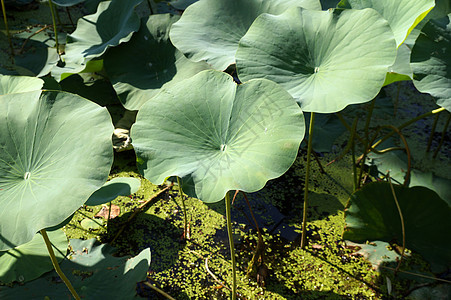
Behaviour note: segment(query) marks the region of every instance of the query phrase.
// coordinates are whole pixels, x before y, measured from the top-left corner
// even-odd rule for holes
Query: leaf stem
[[[175,300],[176,299],[172,297],[168,294],[162,290],[151,284],[151,283],[147,281],[143,283],[145,284],[143,285],[146,285],[155,291],[159,293],[167,299],[171,300]]]
[[[433,158],[437,158],[436,157],[444,141],[447,129],[449,125],[451,117],[451,113],[448,113],[448,118],[445,125],[443,130],[442,132],[441,139],[438,146],[433,155]]]
[[[358,181],[357,173],[357,169],[355,155],[355,137],[356,129],[358,121],[358,117],[356,117],[353,123],[352,131],[350,141],[349,141],[351,145],[352,159],[353,179],[353,191],[355,192],[360,185],[360,184]],[[359,179],[360,181],[360,176]]]
[[[362,181],[363,174],[365,161],[366,159],[366,154],[368,153],[368,149],[370,146],[371,142],[369,139],[369,128],[372,116],[373,111],[375,106],[375,97],[371,102],[371,104],[368,112],[364,130],[365,136],[365,140],[364,147],[363,156],[361,160],[360,169],[359,175],[357,181],[357,188],[360,188]]]
[[[55,13],[53,4],[52,0],[49,0],[49,5],[51,13],[53,25],[54,32],[55,38],[55,45],[58,56],[59,56],[59,48],[58,35],[57,26],[55,18]]]
[[[9,30],[7,19],[5,6],[4,4],[4,0],[1,0],[1,3],[3,15],[4,19],[5,27],[7,34],[8,39],[11,53],[11,57],[14,64],[14,52],[11,37]]]
[[[55,270],[60,277],[66,285],[69,290],[73,296],[76,300],[80,300],[80,298],[70,282],[62,271],[59,265],[56,257],[53,250],[52,246],[45,229],[41,229],[40,232],[45,242],[51,260]]]
[[[187,213],[186,208],[185,201],[183,193],[182,188],[180,181],[180,179],[177,175],[177,182],[179,190],[180,198],[181,196],[183,210],[184,218],[184,238],[187,239],[188,239],[187,225]]]
[[[229,240],[231,258],[232,268],[232,292],[231,294],[232,300],[236,300],[236,267],[235,256],[234,245],[232,228],[231,219],[231,204],[230,199],[229,192],[226,192],[225,198],[226,212],[227,228]]]
[[[405,226],[402,212],[398,201],[396,195],[390,176],[389,172],[387,173],[387,177],[393,196],[395,202],[399,213],[401,224],[403,239],[403,243],[402,248],[401,257],[395,270],[394,274],[396,275],[399,270],[400,267],[404,256],[406,242],[405,233]]]
[[[410,182],[411,172],[411,154],[410,149],[408,145],[407,141],[403,134],[401,133],[400,129],[395,127],[391,125],[385,125],[387,126],[382,126],[382,128],[389,128],[393,130],[392,132],[395,133],[397,133],[400,137],[403,143],[404,143],[405,149],[407,156],[407,162],[408,164],[405,179],[403,185],[407,188]]]
[[[315,113],[311,112],[309,128],[308,144],[307,155],[307,161],[305,178],[304,189],[304,196],[303,213],[302,228],[301,245],[301,249],[304,249],[306,245],[306,232],[307,220],[308,198],[308,187],[309,183],[310,163],[310,159],[312,150],[313,130],[314,125]]]
[[[431,130],[431,132],[428,140],[426,152],[429,152],[431,147],[434,134],[436,129],[436,124],[437,126],[438,120],[440,115],[438,113],[435,117]]]

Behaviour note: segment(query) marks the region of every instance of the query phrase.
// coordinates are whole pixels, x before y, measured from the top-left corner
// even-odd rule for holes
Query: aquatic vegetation
[[[36,4],[40,13],[46,10],[48,26],[21,24],[11,17],[10,7],[1,2],[6,34],[0,34],[2,62],[0,70],[0,263],[0,298],[13,299],[28,296],[90,298],[117,296],[127,300],[138,295],[152,297],[156,292],[181,298],[284,299],[298,297],[305,299],[344,296],[365,298],[401,297],[433,292],[427,287],[419,287],[420,281],[449,282],[449,242],[445,236],[450,231],[449,144],[448,134],[451,82],[449,68],[451,10],[446,0],[349,0],[335,1],[301,0],[98,1],[68,0],[57,0]],[[132,116],[124,134],[133,150],[113,153],[112,137],[114,125],[122,129],[122,115]],[[65,284],[52,288],[54,275],[44,274],[53,266]],[[413,99],[421,92],[431,94],[420,101],[405,98],[403,90],[409,90]],[[130,259],[111,257],[114,253],[136,256]],[[76,26],[70,11],[79,16]],[[425,119],[434,115],[432,127]],[[232,204],[230,192],[237,192]],[[110,285],[97,289],[102,281]]]

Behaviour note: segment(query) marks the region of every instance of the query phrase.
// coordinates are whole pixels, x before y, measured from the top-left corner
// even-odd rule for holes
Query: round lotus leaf
[[[354,10],[340,10],[316,11],[294,7],[278,16],[263,14],[257,18],[240,42],[236,55],[238,76],[243,82],[253,78],[266,78],[282,85],[299,103],[304,111],[323,113],[338,112],[348,105],[370,101],[377,95],[384,82],[388,66],[392,65],[396,57],[396,44],[391,30],[387,22],[374,9]]]
[[[101,187],[107,179],[113,158],[113,152],[111,138],[113,127],[108,111],[89,100],[64,92],[37,92],[4,95],[0,97],[0,207],[0,250],[6,250],[30,241],[38,230],[60,224],[84,203],[92,193]]]
[[[181,17],[168,14],[151,15],[147,20],[143,18],[140,30],[135,33],[130,41],[117,47],[110,49],[106,54],[104,60],[105,69],[124,107],[129,110],[138,110],[149,99],[159,92],[160,88],[169,86],[177,82],[188,78],[209,67],[206,63],[202,62],[197,63],[190,60],[174,47],[169,39],[169,27]]]
[[[41,89],[44,83],[45,82],[41,79],[34,77],[22,76],[18,76],[0,75],[0,95],[33,91]]]
[[[111,180],[105,183],[101,188],[91,195],[89,199],[86,201],[85,205],[94,206],[99,205],[110,202],[119,196],[127,196],[132,194],[136,192],[139,188],[141,184],[140,180],[136,178],[128,177],[119,177]]]
[[[215,202],[223,199],[227,191],[236,189],[251,192],[261,189],[267,181],[283,174],[295,160],[300,143],[304,135],[304,121],[302,112],[291,96],[279,86],[265,79],[253,80],[237,86],[232,77],[225,73],[211,70],[204,71],[161,92],[142,106],[137,115],[137,119],[131,130],[132,141],[137,156],[138,168],[148,180],[155,184],[161,184],[168,176],[178,176],[187,181],[192,179],[196,196],[206,202]]]
[[[411,65],[414,75],[414,86],[421,92],[431,94],[436,100],[438,105],[442,106],[449,111],[451,111],[451,20],[451,13],[448,16],[440,19],[431,20],[423,27],[422,32],[419,36],[412,50],[411,59]]]
[[[310,9],[315,9],[320,10],[321,6],[318,0],[249,0],[245,1],[239,0],[200,0],[187,8],[178,22],[173,25],[170,33],[170,37],[173,44],[189,58],[195,61],[205,60],[215,69],[220,70],[224,70],[231,64],[235,63],[235,55],[239,41],[249,28],[254,20],[262,13],[280,14],[290,7],[295,6],[301,6]]]
[[[433,262],[449,264],[451,260],[451,240],[445,237],[451,232],[451,207],[433,191],[423,187],[406,188],[398,185],[394,185],[395,194],[403,216],[405,227],[406,247],[419,253],[426,259]],[[351,196],[345,214],[346,227],[342,238],[358,242],[378,240],[388,242],[395,240],[398,245],[402,245],[403,235],[400,217],[389,183],[385,182],[377,182],[366,185]]]
[[[48,253],[47,247],[41,234],[37,233],[31,241],[12,249],[0,253],[0,284],[9,284],[15,281],[22,283],[33,280],[45,273],[52,270],[53,266]],[[65,233],[61,230],[56,230],[54,231],[47,231],[48,236],[52,244],[55,255],[60,262],[63,259],[67,250],[68,242]]]
[[[342,0],[337,7],[357,9],[373,8],[383,16],[389,23],[396,38],[397,46],[401,45],[409,34],[434,7],[435,5],[435,0],[395,0],[397,1],[389,0]]]
[[[113,47],[125,42],[129,41],[133,33],[139,29],[140,21],[139,17],[135,11],[134,8],[144,0],[130,0],[126,1],[118,0],[100,2],[95,14],[85,16],[79,19],[76,30],[72,34],[68,35],[64,58],[67,63],[82,64],[89,60],[102,55],[109,47]]]

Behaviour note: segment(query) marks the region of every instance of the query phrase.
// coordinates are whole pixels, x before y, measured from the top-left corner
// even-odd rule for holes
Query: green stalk
[[[11,37],[9,30],[8,24],[7,22],[6,11],[4,3],[4,0],[1,0],[1,3],[3,15],[4,19],[5,27],[7,34],[10,48],[12,59],[14,56],[14,52]],[[14,63],[14,60],[13,61]]]
[[[177,182],[179,190],[179,193],[182,200],[182,204],[184,217],[184,236],[186,240],[187,238],[187,213],[186,208],[185,201],[183,193],[182,188],[180,181],[180,179],[177,175]]]
[[[353,190],[354,192],[357,190],[358,186],[357,171],[355,155],[355,141],[356,140],[352,139],[351,144],[352,156],[353,180]],[[357,123],[357,117],[354,123]]]
[[[302,228],[301,245],[301,249],[304,249],[306,244],[306,235],[307,219],[308,197],[309,174],[310,172],[310,160],[312,149],[313,130],[315,114],[314,112],[311,112],[310,122],[309,129],[308,145],[307,156],[307,162],[305,178],[304,191],[304,196],[303,215]]]
[[[398,201],[390,178],[390,174],[388,173],[387,172],[387,177],[392,193],[395,203],[397,207],[400,218],[403,239],[403,243],[402,248],[401,257],[395,270],[394,274],[396,275],[402,263],[405,251],[406,244],[406,240],[405,225],[403,215]]]
[[[52,246],[45,229],[43,229],[39,231],[43,237],[44,240],[51,260],[55,270],[60,277],[66,285],[69,290],[73,296],[76,300],[80,300],[79,296],[73,287],[70,282],[62,271],[59,265],[56,257],[53,250]]]
[[[357,185],[355,187],[360,188],[362,180],[365,161],[366,160],[366,156],[368,152],[368,148],[370,147],[369,132],[369,128],[372,115],[375,105],[375,99],[373,99],[371,103],[367,117],[365,126],[364,130],[365,134],[365,141],[364,146],[363,157],[361,161],[360,170],[358,178],[356,181]]]
[[[441,139],[438,146],[433,155],[433,158],[437,158],[436,157],[444,141],[447,129],[449,125],[451,117],[451,113],[448,114],[448,118],[446,122],[446,123],[442,132]]]
[[[53,4],[52,0],[49,0],[49,5],[51,13],[53,25],[54,32],[55,38],[55,45],[58,56],[59,56],[59,48],[58,35],[57,26],[55,18],[55,13]]]
[[[154,13],[152,9],[152,6],[150,0],[147,0],[148,6],[150,11],[150,15],[153,15]]]
[[[437,126],[438,120],[440,115],[438,113],[435,118],[432,126],[430,135],[428,140],[426,152],[429,152],[432,142],[434,134],[436,129],[436,124]]]
[[[109,208],[107,222],[107,230],[108,232],[110,219],[111,214],[112,202],[111,200],[109,203]]]
[[[225,196],[226,212],[227,228],[229,240],[232,268],[232,292],[231,296],[232,300],[236,300],[236,271],[235,254],[233,238],[231,219],[231,205],[229,193],[227,192]]]

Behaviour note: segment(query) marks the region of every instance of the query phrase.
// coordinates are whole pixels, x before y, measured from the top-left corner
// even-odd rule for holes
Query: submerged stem
[[[305,176],[304,193],[303,217],[302,225],[301,248],[302,249],[304,249],[306,244],[306,231],[307,219],[308,197],[308,186],[309,182],[310,162],[310,158],[312,150],[313,129],[314,123],[315,114],[313,111],[310,118],[309,133],[308,143],[307,158],[306,172]]]
[[[227,229],[228,233],[230,249],[231,256],[232,270],[232,300],[236,300],[236,270],[235,255],[233,237],[232,227],[231,220],[231,206],[230,197],[228,192],[227,191],[225,197],[226,213]]]
[[[80,300],[80,298],[70,282],[62,271],[59,265],[56,257],[53,250],[52,246],[45,229],[41,229],[40,232],[45,242],[51,260],[55,270],[60,277],[66,285],[69,290],[73,296],[76,300]]]
[[[187,213],[186,208],[185,201],[183,193],[182,188],[180,181],[180,179],[177,175],[177,182],[179,190],[180,198],[181,196],[183,210],[184,218],[184,238],[186,239],[188,238],[187,225]]]

